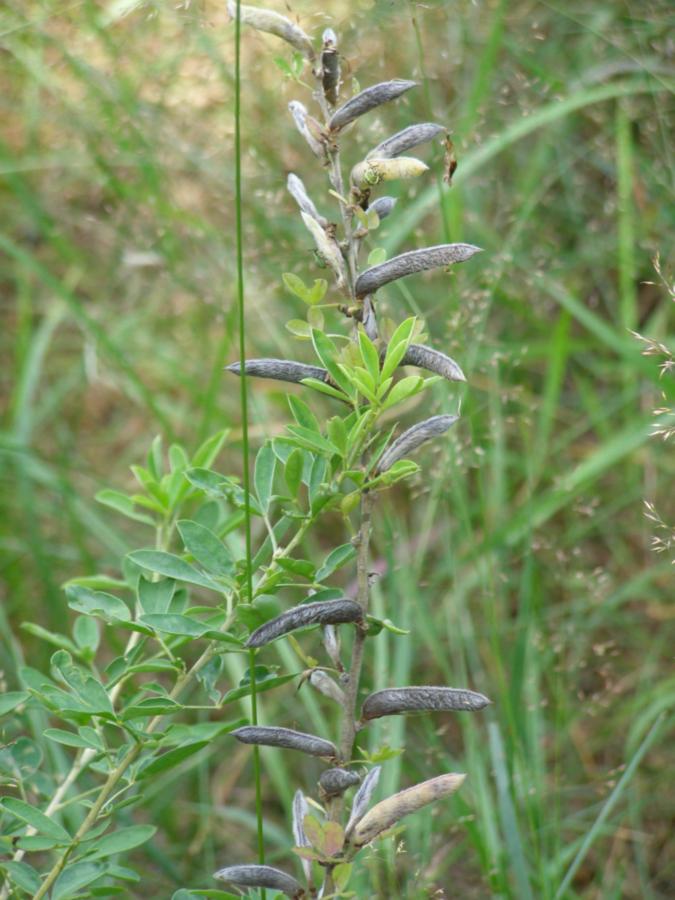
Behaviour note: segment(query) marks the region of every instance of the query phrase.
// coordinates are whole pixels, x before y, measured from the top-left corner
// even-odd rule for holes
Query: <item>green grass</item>
[[[370,120],[348,161],[412,119],[437,119],[450,125],[460,164],[449,192],[432,179],[402,190],[396,214],[383,225],[381,242],[389,253],[449,239],[477,243],[487,251],[450,276],[419,277],[387,290],[381,305],[397,320],[412,311],[425,317],[432,342],[458,359],[469,378],[466,389],[433,388],[434,409],[453,411],[461,399],[462,420],[445,446],[425,453],[419,482],[382,503],[374,541],[379,570],[376,609],[412,632],[409,639],[383,632],[374,642],[366,679],[376,687],[408,683],[466,684],[488,694],[494,704],[482,718],[392,720],[368,730],[367,742],[407,748],[385,771],[382,795],[446,769],[468,772],[465,788],[441,809],[409,818],[401,848],[382,844],[368,857],[368,877],[384,897],[422,897],[441,887],[449,897],[666,899],[673,886],[669,747],[675,686],[669,673],[672,567],[666,556],[652,553],[642,500],[651,499],[672,522],[673,447],[649,438],[651,412],[673,385],[628,333],[629,327],[674,347],[672,304],[654,276],[652,258],[659,252],[666,273],[673,232],[672,66],[667,57],[668,3],[433,2],[419,5],[330,1],[324,8],[360,85],[392,77],[416,77],[424,87]],[[129,470],[158,431],[196,445],[210,431],[231,423],[236,439],[220,460],[224,469],[240,470],[238,388],[221,369],[237,356],[232,142],[233,34],[221,3],[130,3],[128,16],[101,18],[121,4],[8,1],[0,19],[3,133],[0,139],[2,416],[0,437],[2,606],[0,667],[11,690],[23,657],[46,666],[50,651],[19,628],[25,619],[60,629],[66,605],[59,584],[75,575],[108,570],[143,535],[92,500],[98,488],[130,486]],[[310,358],[283,326],[300,312],[279,281],[282,270],[315,277],[308,239],[283,189],[287,171],[299,171],[322,209],[324,187],[285,109],[302,90],[283,81],[271,58],[284,52],[274,40],[243,33],[242,138],[249,354]],[[142,895],[163,898],[179,885],[210,886],[213,867],[257,855],[251,760],[224,739],[161,783],[128,818],[163,824],[162,833],[136,862],[148,876]],[[290,843],[289,798],[319,772],[278,753],[262,753],[267,860],[281,862]],[[259,698],[261,721],[323,729],[330,711],[319,701],[290,687]],[[283,392],[259,381],[250,390],[251,443],[278,432],[288,417]],[[308,29],[323,28],[322,7],[299,0],[291,6]],[[304,556],[324,554],[334,541],[337,520],[309,540]],[[300,667],[292,647],[280,648],[279,665],[294,671]],[[317,414],[326,415],[331,401],[311,400]],[[427,409],[410,407],[409,423]]]

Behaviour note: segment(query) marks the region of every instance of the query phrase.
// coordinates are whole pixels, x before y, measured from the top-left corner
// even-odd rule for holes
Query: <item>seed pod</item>
[[[373,794],[376,789],[381,771],[381,766],[375,766],[364,778],[362,783],[353,800],[350,817],[345,830],[347,838],[354,827],[363,817],[367,811]]]
[[[374,108],[397,98],[410,89],[417,86],[416,82],[398,79],[377,84],[367,88],[351,98],[334,113],[329,122],[329,128],[333,131],[343,128],[355,119],[368,112]]]
[[[313,218],[323,227],[327,226],[329,221],[318,212],[313,202],[309,197],[302,181],[297,175],[290,173],[287,179],[287,189],[294,199],[301,211],[309,215]]]
[[[309,682],[316,690],[328,698],[343,706],[345,702],[345,696],[343,691],[327,673],[319,669],[314,669],[309,677]]]
[[[325,158],[324,146],[320,140],[321,128],[318,122],[310,116],[303,104],[298,101],[291,101],[288,106],[298,130],[305,140],[314,154],[320,159]]]
[[[329,381],[327,371],[319,367],[289,360],[271,359],[253,359],[245,361],[244,370],[246,375],[295,383],[300,383],[303,379],[312,378],[325,382]],[[226,367],[227,371],[237,375],[241,375],[241,366],[238,361]]]
[[[393,795],[372,807],[354,828],[351,841],[357,848],[370,842],[405,816],[441,798],[452,794],[461,786],[466,776],[462,774],[445,774],[428,780]]]
[[[415,273],[468,260],[476,253],[481,252],[481,248],[471,245],[458,243],[441,245],[410,251],[392,258],[381,264],[367,269],[358,276],[355,286],[356,297],[362,297],[368,294],[372,294],[384,285],[388,283]]]
[[[317,221],[305,212],[301,212],[301,216],[306,227],[313,237],[317,250],[320,256],[333,270],[337,279],[338,286],[344,285],[345,275],[344,260],[338,244]]]
[[[379,336],[376,317],[373,303],[371,298],[367,296],[363,300],[362,318],[362,322],[364,330],[369,339],[374,342],[377,341]]]
[[[368,210],[374,210],[377,214],[379,219],[382,220],[388,216],[393,210],[397,201],[394,197],[384,196],[377,199],[369,205]]]
[[[305,816],[309,813],[309,808],[302,791],[297,790],[294,796],[292,809],[293,817],[293,835],[296,847],[306,847],[311,846],[310,842],[305,833],[303,824]],[[304,873],[308,883],[311,877],[311,861],[301,857],[301,862]]]
[[[402,155],[415,147],[432,140],[438,135],[446,132],[445,127],[434,123],[424,123],[411,125],[382,142],[367,154],[366,159],[377,158],[390,158]]]
[[[379,474],[387,471],[396,462],[405,457],[425,442],[444,433],[460,418],[454,415],[438,415],[425,420],[414,425],[399,436],[383,454],[377,468]]]
[[[301,898],[305,896],[305,891],[301,885],[296,879],[280,870],[266,865],[237,865],[222,868],[214,874],[214,878],[239,886],[268,888],[278,890],[292,898]]]
[[[289,729],[273,726],[244,726],[230,732],[236,739],[243,743],[248,744],[279,747],[296,750],[315,756],[331,758],[335,758],[337,754],[335,746],[330,742],[319,737]]]
[[[337,624],[360,621],[363,617],[363,611],[358,602],[345,598],[301,604],[283,613],[262,625],[251,634],[245,645],[250,648],[258,648],[293,630],[317,624]]]
[[[342,670],[342,664],[340,658],[340,640],[338,632],[334,626],[329,624],[323,628],[323,635],[322,642],[330,659],[337,668]]]
[[[356,772],[351,771],[340,768],[332,768],[324,771],[319,778],[319,788],[329,797],[342,795],[349,788],[359,783],[360,779]]]
[[[430,371],[451,381],[462,382],[466,381],[464,374],[458,364],[450,357],[438,350],[422,345],[410,344],[402,360],[401,365],[413,365]]]
[[[339,55],[337,51],[337,37],[333,29],[327,28],[324,32],[322,38],[323,43],[321,57],[321,69],[322,85],[325,98],[331,106],[336,106],[340,82],[340,72]]]
[[[455,711],[477,711],[491,703],[485,695],[467,690],[444,687],[420,686],[380,690],[369,695],[364,701],[361,712],[361,719],[365,721],[375,719],[383,716],[403,714],[410,712]]]
[[[351,183],[360,189],[364,190],[385,181],[417,177],[425,173],[429,167],[418,158],[402,156],[391,159],[381,158],[373,158],[364,160],[356,164],[352,170],[350,177]]]
[[[287,18],[274,11],[262,8],[240,5],[240,21],[260,31],[272,34],[286,41],[306,56],[310,61],[314,59],[315,53],[309,38],[301,28]],[[236,1],[228,0],[227,5],[228,13],[232,19],[236,19]]]

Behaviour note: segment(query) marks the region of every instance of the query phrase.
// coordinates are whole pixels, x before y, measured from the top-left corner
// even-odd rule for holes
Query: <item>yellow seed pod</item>
[[[428,166],[419,159],[411,157],[396,157],[391,159],[383,158],[373,158],[362,161],[355,166],[351,173],[351,182],[362,190],[384,181],[417,177],[428,171]]]

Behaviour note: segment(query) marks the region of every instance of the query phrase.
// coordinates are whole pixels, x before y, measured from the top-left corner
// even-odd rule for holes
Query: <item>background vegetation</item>
[[[672,554],[649,549],[657,525],[643,515],[643,500],[653,501],[665,522],[673,521],[673,447],[650,437],[650,421],[672,383],[628,329],[673,346],[672,299],[651,263],[658,252],[666,274],[672,239],[672,10],[660,2],[390,2],[296,1],[288,5],[312,34],[329,24],[338,32],[349,73],[362,86],[389,77],[414,77],[424,83],[399,109],[388,107],[361,130],[363,150],[412,120],[437,120],[452,128],[460,165],[452,189],[403,187],[398,208],[381,230],[389,253],[449,239],[476,243],[488,251],[450,276],[419,277],[387,292],[391,310],[425,317],[435,345],[456,357],[467,373],[460,424],[441,448],[427,452],[416,489],[392,494],[374,537],[380,572],[375,604],[412,636],[379,635],[370,681],[374,687],[411,683],[468,684],[495,701],[487,717],[397,720],[372,729],[371,741],[409,749],[385,768],[383,794],[444,769],[466,771],[470,779],[453,801],[410,820],[400,847],[373,851],[370,868],[383,896],[514,897],[663,898],[673,896],[672,702]],[[45,667],[51,649],[20,628],[27,619],[60,630],[68,613],[60,584],[70,576],[114,570],[120,554],[147,541],[143,532],[92,500],[98,488],[132,488],[128,465],[141,459],[155,433],[193,447],[218,427],[234,427],[221,469],[240,467],[238,390],[222,367],[235,358],[232,114],[233,33],[222,2],[5,0],[0,28],[2,95],[1,177],[2,537],[0,668],[10,690],[23,659]],[[278,277],[287,269],[308,276],[313,262],[309,241],[284,189],[286,172],[296,170],[313,186],[308,154],[285,109],[301,90],[282,74],[289,57],[280,43],[246,31],[243,42],[247,297],[250,356],[303,356],[283,324],[301,311]],[[164,898],[180,885],[209,886],[214,867],[255,855],[250,753],[224,738],[155,785],[132,816],[163,827],[135,861],[146,874],[142,896]],[[286,753],[263,755],[269,860],[289,845],[289,801],[301,774]],[[320,712],[307,693],[288,686],[260,700],[263,720],[309,726]],[[283,392],[271,382],[251,383],[253,439],[278,433],[288,418]],[[446,411],[456,399],[441,384],[433,388],[435,408]],[[303,556],[324,552],[317,534]]]

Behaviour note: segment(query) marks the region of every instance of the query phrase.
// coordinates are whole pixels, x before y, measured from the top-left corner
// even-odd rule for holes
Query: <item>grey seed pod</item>
[[[374,342],[378,340],[379,335],[374,305],[371,298],[367,296],[363,300],[362,321],[365,332],[369,339]]]
[[[457,243],[441,245],[410,251],[394,257],[379,265],[374,266],[361,273],[356,280],[355,289],[357,297],[362,297],[368,294],[372,294],[384,285],[388,283],[415,273],[468,260],[482,249],[473,245]]]
[[[329,381],[327,371],[319,367],[289,360],[271,359],[253,359],[245,361],[244,368],[246,376],[267,378],[287,382],[298,383],[307,378],[313,378],[325,382]],[[237,375],[241,375],[241,366],[238,361],[226,367],[227,371]]]
[[[417,85],[417,82],[397,79],[391,81],[380,83],[367,88],[351,98],[334,113],[329,122],[329,128],[334,131],[344,127],[358,117],[383,104],[393,100]]]
[[[454,415],[438,415],[425,420],[414,425],[398,437],[383,454],[376,470],[380,474],[391,468],[394,463],[405,457],[425,442],[444,433],[460,418]]]
[[[320,125],[309,114],[305,106],[300,101],[291,101],[288,106],[298,130],[305,140],[312,151],[318,158],[323,159],[325,155],[324,147],[319,139],[318,134],[320,130]]]
[[[354,846],[359,847],[369,843],[405,816],[439,799],[455,792],[465,780],[465,774],[447,774],[433,778],[402,791],[384,800],[372,807],[356,825],[351,836],[351,841]]]
[[[467,690],[444,687],[422,686],[379,690],[369,695],[364,701],[361,712],[361,717],[364,721],[390,715],[404,714],[409,712],[456,711],[477,711],[489,705],[490,701],[482,694]]]
[[[294,796],[292,808],[293,820],[293,835],[296,847],[306,847],[311,846],[310,842],[305,833],[304,828],[304,818],[309,812],[309,808],[304,795],[301,790],[297,790]],[[301,862],[304,874],[308,884],[311,877],[311,861],[301,857]]]
[[[375,158],[390,158],[400,156],[415,147],[432,140],[438,135],[446,132],[445,127],[434,123],[424,123],[422,124],[414,124],[391,136],[381,143],[367,154],[366,159]]]
[[[345,702],[345,696],[343,691],[335,681],[325,672],[319,669],[314,669],[309,677],[309,682],[316,690],[328,698],[343,706]]]
[[[243,743],[248,744],[279,747],[296,750],[315,756],[331,758],[335,758],[337,754],[335,746],[330,742],[319,737],[289,729],[273,726],[244,726],[230,732],[236,739]]]
[[[430,371],[451,381],[460,382],[465,382],[466,378],[459,365],[450,357],[438,350],[422,345],[410,344],[402,360],[401,365],[413,365]]]
[[[337,51],[337,37],[332,28],[327,28],[322,35],[321,71],[322,85],[325,98],[331,106],[335,106],[337,102],[340,82],[340,70],[339,55]]]
[[[240,5],[240,21],[260,31],[272,34],[286,41],[306,56],[310,61],[314,59],[315,55],[314,49],[309,38],[301,28],[287,18],[274,11],[256,7]],[[236,19],[236,1],[228,0],[227,5],[228,13],[232,19]]]
[[[378,783],[381,770],[381,766],[375,766],[365,777],[353,800],[350,817],[345,830],[347,838],[355,826],[363,817],[367,811],[373,794]]]
[[[303,182],[297,175],[290,173],[287,179],[287,189],[294,199],[301,211],[309,215],[313,218],[323,227],[329,224],[327,219],[320,214],[307,193]]]
[[[397,202],[396,198],[384,196],[377,199],[369,205],[368,210],[374,210],[377,214],[379,219],[381,220],[387,217],[393,210]]]
[[[266,865],[236,865],[223,868],[216,872],[213,877],[219,880],[240,886],[268,888],[280,891],[292,898],[301,898],[305,895],[305,891],[301,885],[296,879],[280,870]]]
[[[342,669],[342,664],[340,658],[340,640],[338,632],[334,626],[329,624],[323,628],[323,635],[322,642],[330,659],[338,669]]]
[[[329,797],[342,795],[349,788],[360,783],[360,778],[356,772],[351,771],[340,768],[332,768],[324,771],[319,778],[319,788]]]
[[[337,624],[360,621],[363,617],[363,611],[358,602],[345,598],[301,604],[283,613],[262,625],[251,634],[245,645],[250,648],[257,648],[265,645],[279,637],[299,628],[319,624]]]

